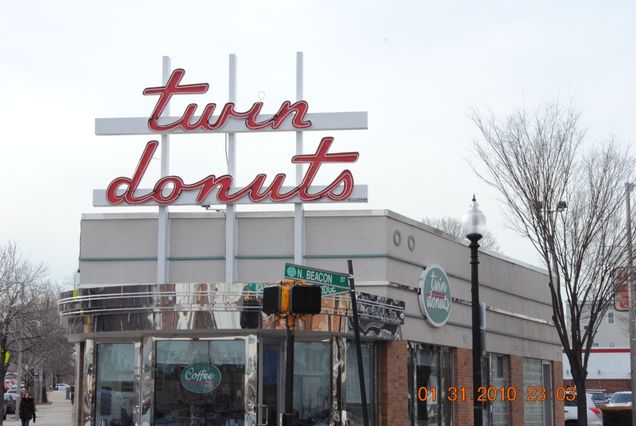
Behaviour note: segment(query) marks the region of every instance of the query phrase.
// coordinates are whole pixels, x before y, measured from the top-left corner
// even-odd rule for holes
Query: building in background
[[[631,390],[629,330],[629,312],[625,312],[609,309],[602,321],[595,337],[588,362],[588,374],[586,382],[586,389],[601,390],[607,392]],[[568,357],[563,354],[564,383],[569,384],[573,383]]]

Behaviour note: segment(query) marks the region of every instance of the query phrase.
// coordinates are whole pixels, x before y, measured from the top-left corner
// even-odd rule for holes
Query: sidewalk
[[[36,423],[31,422],[29,426],[69,426],[72,422],[72,406],[70,400],[65,399],[66,392],[61,390],[47,391],[47,396],[50,403],[36,406]],[[14,420],[14,414],[9,414],[3,425],[13,426],[21,424],[19,420]]]

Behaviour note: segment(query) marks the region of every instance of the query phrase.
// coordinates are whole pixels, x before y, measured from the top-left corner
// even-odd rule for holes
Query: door
[[[547,398],[543,403],[544,425],[547,426],[553,426],[553,407],[551,398]],[[546,390],[552,390],[551,364],[547,363],[543,363],[542,367],[543,379],[543,384]]]
[[[262,426],[278,426],[280,423],[280,409],[282,402],[283,374],[282,365],[283,359],[282,342],[278,341],[264,341],[259,344],[259,349],[261,356],[259,356],[259,399],[258,424]]]

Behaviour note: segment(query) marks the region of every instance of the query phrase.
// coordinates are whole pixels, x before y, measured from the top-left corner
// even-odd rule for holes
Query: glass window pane
[[[134,344],[97,344],[97,372],[96,395],[96,425],[101,426],[129,426],[133,425],[132,412],[133,390],[134,348]]]
[[[295,342],[294,349],[294,378],[293,383],[294,389],[293,406],[296,417],[294,424],[306,426],[328,425],[330,421],[331,389],[331,342]]]
[[[497,389],[507,389],[509,385],[509,376],[508,357],[503,355],[490,354],[490,385],[495,387]],[[509,424],[509,404],[507,399],[498,397],[491,403],[492,423],[493,426],[505,426]]]
[[[452,377],[452,360],[450,350],[446,347],[442,347],[440,350],[440,363],[441,367],[440,372],[440,377],[441,381],[440,386],[440,403],[442,411],[440,415],[440,425],[450,426],[452,422],[452,408],[454,403],[448,400],[446,390],[454,383]]]
[[[186,340],[167,340],[156,342],[155,403],[155,425],[243,425],[244,419],[245,342],[241,340],[190,341]],[[211,390],[203,386],[199,386],[197,381],[188,381],[182,378],[182,373],[186,372],[186,367],[195,368],[205,373],[219,371],[218,384]]]
[[[436,425],[440,423],[440,406],[439,402],[442,397],[439,392],[441,391],[440,380],[440,367],[439,363],[440,351],[431,346],[419,346],[416,352],[415,360],[416,386],[416,401],[417,410],[416,425]],[[436,398],[431,397],[423,401],[417,398],[417,390],[424,386],[430,392],[437,392]]]
[[[453,402],[449,401],[447,389],[454,385],[452,377],[452,358],[449,348],[423,344],[411,343],[409,351],[409,382],[410,418],[410,425],[429,426],[433,425],[448,426],[452,425]],[[426,388],[427,394],[420,388]],[[420,397],[424,399],[428,396],[427,400],[420,400]]]
[[[523,358],[523,388],[526,389],[531,386],[537,388],[543,385],[543,380],[542,363],[540,359]],[[543,405],[539,402],[526,400],[524,403],[524,424],[528,426],[543,426]]]
[[[363,425],[362,401],[361,394],[355,342],[350,341],[347,346],[346,363],[346,407],[351,425]],[[367,405],[367,411],[370,424],[375,424],[375,369],[374,346],[370,344],[361,344],[362,359]]]

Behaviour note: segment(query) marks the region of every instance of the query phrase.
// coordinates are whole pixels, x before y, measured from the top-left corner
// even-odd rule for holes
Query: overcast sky
[[[356,182],[369,186],[369,204],[328,206],[332,208],[390,209],[414,219],[439,216],[462,217],[474,191],[505,254],[536,265],[539,260],[527,243],[506,227],[497,194],[476,178],[469,165],[475,160],[472,141],[479,136],[468,116],[472,107],[502,116],[525,106],[530,108],[547,101],[573,102],[588,129],[589,143],[599,143],[612,135],[625,145],[633,144],[636,134],[636,2],[458,1],[445,2],[380,1],[98,1],[4,1],[0,18],[0,177],[2,184],[0,243],[15,240],[30,260],[48,265],[52,279],[62,282],[71,277],[78,264],[81,213],[140,210],[92,207],[92,189],[104,189],[114,177],[132,175],[148,137],[94,136],[95,117],[149,116],[156,99],[142,95],[143,88],[160,85],[162,55],[171,56],[172,66],[186,69],[185,83],[210,82],[210,91],[195,100],[198,104],[227,102],[228,54],[238,55],[238,106],[245,108],[262,97],[265,112],[276,112],[282,101],[295,98],[295,52],[305,52],[305,97],[312,112],[369,111],[369,130],[306,134],[306,151],[312,152],[321,137],[335,136],[332,152],[359,151],[360,159],[351,168]],[[238,182],[245,185],[258,173],[292,172],[290,160],[295,150],[292,134],[238,136]],[[190,183],[211,174],[226,173],[222,136],[189,136],[173,137],[171,171]],[[152,166],[146,186],[155,184],[159,164]],[[180,102],[174,103],[172,113],[180,111]]]

